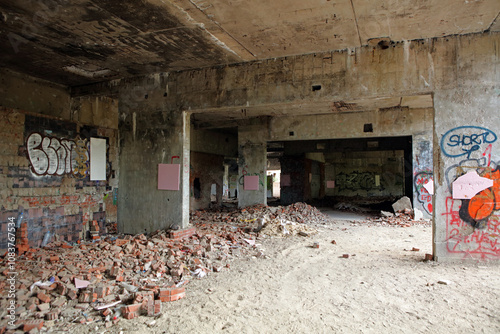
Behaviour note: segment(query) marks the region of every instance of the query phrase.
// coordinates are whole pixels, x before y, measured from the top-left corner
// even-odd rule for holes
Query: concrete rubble
[[[232,260],[239,257],[251,256],[266,258],[256,241],[269,236],[309,235],[316,231],[305,223],[320,223],[329,219],[316,209],[302,202],[285,207],[254,206],[238,210],[223,209],[207,211],[196,211],[191,214],[191,228],[183,230],[157,231],[149,235],[110,235],[87,242],[71,244],[56,239],[40,249],[27,249],[24,241],[15,262],[15,308],[9,309],[12,300],[4,294],[0,297],[0,333],[52,331],[68,331],[79,324],[91,324],[101,329],[109,328],[124,318],[131,319],[142,315],[155,317],[161,313],[161,303],[176,301],[186,296],[186,286],[191,280],[229,269]],[[0,290],[11,284],[12,271],[5,255],[0,263]],[[14,329],[7,324],[13,311],[16,320]],[[20,238],[25,238],[24,229],[19,229]]]
[[[409,227],[415,225],[431,225],[430,220],[419,219],[415,219],[415,215],[412,209],[407,208],[401,211],[397,211],[394,215],[388,215],[387,213],[381,212],[381,217],[367,217],[365,222],[361,223],[364,225],[366,224],[374,226],[384,226],[405,227]]]

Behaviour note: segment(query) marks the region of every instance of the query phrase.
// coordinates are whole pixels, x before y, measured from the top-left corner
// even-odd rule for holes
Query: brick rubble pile
[[[245,256],[266,257],[255,242],[268,227],[278,224],[293,234],[310,229],[303,223],[318,223],[326,221],[326,217],[313,207],[302,203],[298,203],[285,207],[254,206],[239,210],[218,210],[193,212],[191,218],[192,228],[175,231],[158,231],[148,236],[143,234],[134,236],[129,235],[98,237],[98,225],[92,224],[91,234],[93,241],[70,245],[63,241],[54,241],[39,249],[31,249],[27,247],[25,227],[18,229],[19,252],[15,264],[15,280],[7,280],[14,276],[5,255],[0,263],[0,289],[5,292],[13,281],[16,299],[8,298],[7,294],[0,294],[0,334],[14,332],[8,324],[11,314],[15,316],[17,330],[33,333],[50,329],[68,331],[76,324],[91,324],[99,329],[111,327],[123,318],[130,319],[140,315],[155,316],[161,313],[162,302],[177,301],[186,295],[186,285],[190,280],[228,269],[233,258]]]

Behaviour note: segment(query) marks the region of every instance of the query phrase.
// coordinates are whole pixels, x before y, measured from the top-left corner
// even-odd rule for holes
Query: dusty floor
[[[425,253],[431,253],[431,224],[408,227],[369,226],[361,221],[333,221],[317,227],[321,233],[311,237],[271,238],[260,240],[267,258],[238,259],[232,262],[230,270],[212,274],[207,278],[191,281],[186,287],[186,298],[170,303],[164,303],[163,314],[156,319],[143,317],[128,321],[123,319],[106,333],[217,333],[486,333],[500,333],[500,267],[496,264],[447,264],[423,261]],[[92,324],[75,328],[76,333],[97,332]],[[315,242],[319,242],[319,248],[310,247]],[[350,254],[350,258],[340,258],[344,254]],[[443,280],[449,284],[439,284]]]

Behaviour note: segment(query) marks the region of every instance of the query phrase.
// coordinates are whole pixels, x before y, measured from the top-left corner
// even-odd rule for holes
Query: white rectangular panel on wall
[[[90,138],[90,181],[106,180],[106,140],[98,138]]]

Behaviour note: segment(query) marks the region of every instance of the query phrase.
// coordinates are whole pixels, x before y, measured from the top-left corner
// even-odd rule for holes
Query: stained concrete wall
[[[411,161],[403,160],[404,170],[397,173],[380,172],[381,180],[393,189],[387,195],[395,195],[401,192],[395,190],[396,177],[404,177],[407,169],[412,173],[414,181],[413,203],[415,207],[422,211],[425,218],[432,218],[432,197],[423,187],[432,177],[432,143],[434,111],[432,108],[389,108],[391,109],[346,113],[338,113],[327,115],[284,116],[271,118],[269,131],[271,140],[281,141],[298,140],[357,138],[372,138],[388,136],[400,137],[405,136],[411,136],[413,145]],[[347,192],[343,196],[363,195],[383,195],[381,191],[374,193],[365,190],[361,191]],[[367,122],[372,125],[373,132],[364,132],[364,126]],[[330,166],[328,177],[333,178],[332,170]],[[331,195],[335,190],[327,190],[327,195]],[[289,136],[292,131],[294,136]]]
[[[118,218],[118,226],[120,231],[127,233],[142,233],[169,228],[173,226],[186,227],[189,223],[189,177],[190,155],[189,151],[190,141],[190,114],[180,110],[174,111],[168,110],[165,93],[164,76],[154,76],[139,82],[126,83],[119,87],[119,108],[120,116],[119,120],[120,140],[120,184]],[[179,185],[179,190],[158,190],[158,164],[180,164]]]
[[[71,106],[72,100],[70,94],[70,90],[66,87],[58,85],[39,79],[34,78],[4,69],[0,69],[0,101],[2,106],[9,108],[58,117],[68,120],[74,120],[71,114]]]
[[[488,258],[499,260],[500,256],[500,235],[497,228],[498,215],[496,209],[491,213],[484,228],[471,229],[470,223],[455,214],[463,205],[460,200],[450,199],[449,181],[444,176],[449,168],[454,168],[464,156],[452,157],[443,152],[440,142],[448,131],[465,126],[485,127],[496,134],[498,129],[498,123],[494,117],[499,108],[499,56],[500,38],[498,33],[485,33],[397,43],[385,50],[367,47],[328,54],[316,54],[276,59],[237,66],[189,71],[171,80],[183,80],[186,90],[182,101],[194,110],[201,105],[207,108],[245,107],[247,116],[252,114],[252,106],[256,110],[281,103],[285,104],[323,101],[327,97],[331,102],[372,97],[409,96],[421,94],[433,94],[434,105],[433,172],[436,183],[436,192],[432,204],[426,199],[424,205],[433,209],[435,255],[437,259]],[[481,142],[478,149],[464,157],[478,159],[491,156],[491,161],[498,161],[499,151],[495,144]],[[415,142],[415,154],[424,151],[424,164],[418,165],[422,172],[430,172],[428,154],[431,142],[426,134],[423,139],[419,136]],[[312,137],[322,125],[326,128],[337,123],[329,121],[330,116],[316,116],[321,120],[316,128],[310,131]],[[321,91],[311,92],[311,84],[322,84]],[[337,120],[349,122],[350,115],[340,114]],[[481,134],[468,131],[465,135],[477,139]],[[351,132],[353,127],[346,127],[348,136],[357,136]],[[289,133],[287,125],[282,125],[284,133]],[[393,135],[393,130],[384,135]],[[482,167],[478,161],[475,167]],[[194,91],[202,93],[195,96]]]
[[[237,157],[238,153],[238,143],[237,134],[227,133],[220,133],[222,132],[208,130],[191,128],[191,151],[201,152],[229,157]]]
[[[118,111],[117,101],[103,96],[92,99],[99,102],[98,110],[105,109],[106,113],[94,114],[79,106],[89,103],[85,97],[77,101],[70,99],[68,91],[25,76],[9,73],[1,77],[0,94],[0,131],[2,139],[0,143],[0,197],[1,201],[0,214],[0,249],[5,249],[7,245],[7,226],[9,217],[27,223],[29,247],[40,247],[45,235],[50,235],[49,242],[56,236],[71,243],[87,237],[86,233],[90,228],[89,221],[98,220],[101,234],[106,233],[108,227],[114,230],[117,218],[118,164],[118,131],[117,127]],[[101,138],[106,140],[106,181],[91,181],[89,167],[90,161],[89,142],[91,138]]]

